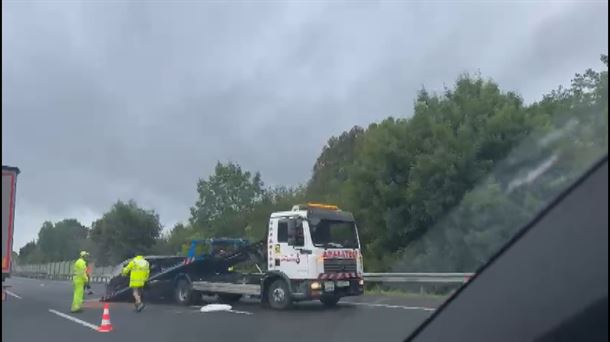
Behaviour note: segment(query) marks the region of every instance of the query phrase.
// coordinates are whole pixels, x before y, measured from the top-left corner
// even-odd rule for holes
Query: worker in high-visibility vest
[[[137,255],[122,270],[122,275],[127,276],[125,275],[130,274],[129,286],[132,290],[135,301],[135,307],[137,312],[139,312],[143,309],[145,305],[142,301],[142,290],[149,276],[150,270],[148,261],[145,260],[143,256]]]
[[[86,270],[87,264],[86,260],[88,259],[89,253],[85,251],[81,251],[79,259],[76,260],[73,267],[73,287],[74,291],[73,295],[73,299],[71,307],[71,311],[73,313],[82,311],[81,307],[83,302],[85,284],[87,284],[89,280]]]

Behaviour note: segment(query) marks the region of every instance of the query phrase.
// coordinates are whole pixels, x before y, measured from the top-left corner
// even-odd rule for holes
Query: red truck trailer
[[[12,264],[11,259],[14,226],[15,208],[16,182],[17,176],[20,172],[19,168],[2,165],[2,170],[2,280],[10,276],[11,268]]]

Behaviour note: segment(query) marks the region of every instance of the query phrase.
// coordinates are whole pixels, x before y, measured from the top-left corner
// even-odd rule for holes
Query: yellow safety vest
[[[149,276],[149,263],[141,256],[137,256],[130,261],[126,267],[122,270],[122,274],[126,275],[130,272],[130,278],[129,287],[136,288],[143,287]]]
[[[73,281],[80,281],[84,283],[87,282],[88,278],[86,272],[86,268],[87,266],[85,261],[83,258],[79,258],[74,264],[73,269]]]

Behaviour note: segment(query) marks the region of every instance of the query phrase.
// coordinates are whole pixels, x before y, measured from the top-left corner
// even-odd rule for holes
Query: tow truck
[[[363,262],[357,228],[353,215],[333,205],[314,203],[293,206],[292,210],[272,213],[269,220],[267,233],[264,239],[254,243],[241,239],[216,239],[192,241],[188,256],[178,260],[177,264],[156,272],[152,272],[144,292],[168,295],[172,292],[176,302],[183,305],[190,305],[201,299],[203,295],[216,295],[222,302],[234,302],[245,296],[259,298],[262,303],[274,309],[285,309],[295,302],[310,300],[320,300],[325,306],[335,306],[342,297],[362,295],[364,291]],[[102,301],[115,300],[129,291],[126,285],[116,287],[116,281]],[[198,255],[195,251],[198,245],[207,245],[207,251]]]

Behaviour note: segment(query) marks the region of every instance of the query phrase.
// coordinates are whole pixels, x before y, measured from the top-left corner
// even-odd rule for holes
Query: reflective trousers
[[[73,279],[73,289],[74,289],[72,306],[71,307],[71,311],[76,311],[80,310],[83,302],[84,296],[84,287],[85,283],[83,280],[79,279],[75,279],[74,281]]]

